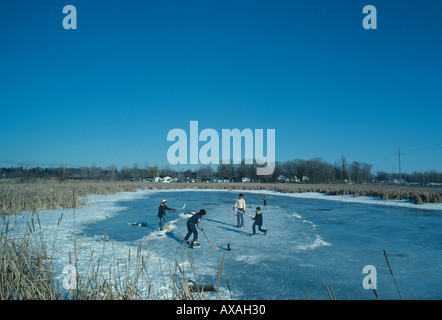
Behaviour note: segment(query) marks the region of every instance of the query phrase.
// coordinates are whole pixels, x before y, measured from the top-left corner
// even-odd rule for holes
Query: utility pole
[[[405,155],[406,154],[401,153],[403,154],[401,154],[400,149],[399,147],[398,152],[396,155],[398,155],[399,165],[399,182],[400,184],[402,179],[401,178],[401,155]]]

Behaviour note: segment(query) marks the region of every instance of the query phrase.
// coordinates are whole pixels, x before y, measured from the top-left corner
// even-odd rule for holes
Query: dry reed
[[[150,254],[143,254],[141,240],[138,244],[136,255],[129,250],[127,259],[123,264],[114,255],[112,265],[104,266],[104,256],[96,257],[91,253],[89,264],[82,275],[78,271],[77,263],[79,253],[75,251],[73,256],[69,251],[69,265],[75,265],[74,280],[68,284],[76,284],[70,289],[63,289],[62,283],[58,280],[52,264],[55,250],[55,242],[50,248],[43,231],[38,231],[42,228],[37,214],[36,223],[32,217],[27,224],[23,233],[18,225],[10,226],[8,216],[2,216],[3,222],[0,234],[0,300],[113,300],[166,299],[206,299],[204,285],[199,285],[196,281],[195,265],[192,255],[188,255],[195,279],[190,286],[184,269],[180,269],[181,281],[179,282],[176,275],[171,273],[172,281],[170,288],[171,294],[154,292],[146,263],[152,258]],[[107,241],[103,241],[103,254],[104,254]],[[79,247],[74,236],[74,247]],[[181,268],[177,262],[176,267]]]
[[[332,195],[374,196],[381,200],[401,200],[408,199],[416,204],[429,203],[442,203],[442,191],[437,189],[407,186],[398,186],[367,184],[295,184],[273,183],[157,183],[102,181],[66,181],[62,182],[38,180],[31,182],[23,183],[18,180],[0,180],[0,214],[18,214],[22,212],[37,212],[48,209],[52,210],[77,208],[82,205],[88,205],[87,196],[91,194],[107,195],[122,192],[131,192],[141,189],[181,189],[186,188],[232,190],[250,190],[275,191],[285,193],[293,193],[316,192]],[[74,188],[78,197],[73,199],[71,194]]]

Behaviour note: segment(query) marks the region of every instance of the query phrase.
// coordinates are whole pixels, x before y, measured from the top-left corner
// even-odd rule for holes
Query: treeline
[[[141,167],[136,163],[131,167],[125,167],[118,169],[114,166],[103,168],[94,165],[90,167],[72,168],[61,167],[55,168],[26,168],[20,167],[0,168],[0,178],[17,178],[26,180],[38,178],[64,180],[68,179],[83,180],[143,181],[159,177],[169,176],[180,182],[191,181],[214,181],[218,179],[232,182],[241,181],[244,177],[252,181],[261,182],[332,183],[362,183],[402,181],[408,183],[442,183],[442,173],[434,171],[405,173],[399,174],[380,171],[373,173],[371,164],[355,161],[349,163],[343,155],[339,160],[332,164],[320,158],[305,160],[294,160],[276,163],[274,173],[268,176],[256,176],[256,165],[244,164],[237,165],[229,164],[221,164],[214,168],[209,166],[202,166],[193,170],[174,170],[167,166],[160,168],[156,166],[145,165]]]

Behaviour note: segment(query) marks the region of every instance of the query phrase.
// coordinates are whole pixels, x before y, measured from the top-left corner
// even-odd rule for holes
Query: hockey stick
[[[213,246],[207,236],[203,229],[201,229],[202,233],[204,234],[212,249],[219,249],[219,247]]]
[[[185,208],[186,206],[186,204],[184,204],[183,207],[175,209],[174,211],[181,210]]]
[[[234,210],[234,211],[239,212],[248,216],[251,218],[255,218],[254,217],[248,214],[247,214],[244,212],[238,210]],[[235,216],[238,214],[234,213]]]

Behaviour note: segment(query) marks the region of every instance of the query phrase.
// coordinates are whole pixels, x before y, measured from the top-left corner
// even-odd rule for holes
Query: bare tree
[[[91,168],[91,178],[95,180],[99,180],[101,178],[101,174],[102,170],[101,168],[96,166],[95,163],[94,163]]]
[[[202,166],[204,167],[200,167],[196,172],[198,177],[201,178],[202,181],[212,181],[214,173],[214,170],[209,166]]]

